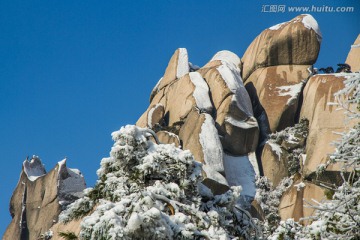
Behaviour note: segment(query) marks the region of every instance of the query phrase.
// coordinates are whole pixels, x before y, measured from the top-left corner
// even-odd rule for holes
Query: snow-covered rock
[[[259,99],[260,105],[264,110],[268,120],[271,132],[279,131],[295,124],[300,103],[301,105],[300,99],[302,91],[306,81],[310,76],[308,69],[309,65],[283,65],[279,66],[274,66],[262,68],[259,68],[251,74],[245,83],[246,89],[252,94],[257,96],[251,96],[252,99],[255,98]]]
[[[12,216],[12,220],[5,232],[3,239],[37,239],[42,235],[46,235],[51,227],[56,224],[59,214],[66,205],[82,196],[82,192],[85,187],[85,182],[79,170],[67,168],[65,160],[59,162],[52,170],[45,174],[45,169],[39,157],[35,156],[29,161],[25,159],[18,184],[15,189],[10,202],[10,212]]]
[[[191,111],[180,131],[179,136],[183,144],[183,149],[187,149],[191,151],[196,160],[204,164],[203,169],[206,175],[204,182],[214,193],[225,193],[229,188],[226,179],[222,174],[224,173],[223,156],[223,151],[214,121],[210,115],[205,113],[200,113],[197,111]]]
[[[335,151],[335,146],[329,143],[334,142],[342,137],[336,133],[349,131],[358,121],[358,119],[348,120],[344,109],[339,109],[339,107],[333,104],[336,102],[334,94],[344,88],[344,80],[351,78],[360,78],[360,73],[337,73],[335,74],[319,74],[310,78],[304,90],[304,99],[300,115],[301,118],[309,119],[309,136],[307,141],[306,154],[306,158],[304,168],[304,174],[308,175],[316,171],[318,166],[322,164],[326,164],[329,159],[329,155]],[[328,166],[327,171],[341,171],[341,165],[339,164]],[[338,96],[341,98],[347,98],[347,96]],[[356,110],[356,106],[352,106],[352,109]]]
[[[320,48],[321,38],[321,32],[315,19],[310,15],[304,14],[296,17],[288,22],[276,25],[265,30],[253,41],[247,49],[242,58],[243,65],[242,76],[245,82],[248,78],[256,69],[272,66],[283,65],[313,65],[317,59]]]
[[[155,95],[162,89],[171,83],[175,80],[182,77],[190,71],[189,63],[188,58],[188,54],[186,48],[180,48],[175,51],[170,60],[167,67],[163,77],[161,78],[152,91],[150,98],[150,102],[151,102]]]
[[[291,187],[287,189],[287,190],[282,197],[280,202],[279,209],[280,216],[282,220],[285,220],[291,218],[298,222],[302,218],[310,217],[315,213],[315,208],[305,207],[310,204],[314,204],[314,201],[320,202],[327,199],[324,194],[325,189],[310,182],[304,182],[300,179],[295,181]],[[308,220],[304,220],[303,223],[308,223]]]
[[[241,61],[235,54],[228,51],[222,51],[214,55],[211,61],[198,71],[206,81],[209,87],[212,101],[216,112],[216,116],[215,120],[222,144],[224,149],[234,155],[243,155],[256,150],[259,134],[259,129],[257,121],[254,117],[250,98],[243,84],[240,74]]]
[[[357,38],[355,41],[352,45],[347,57],[346,62],[348,64],[351,66],[351,71],[354,72],[360,71],[360,33],[357,37]]]
[[[38,156],[33,156],[31,160],[30,161],[26,160],[23,163],[23,170],[26,175],[30,181],[34,181],[38,178],[45,175],[46,173],[46,172],[45,168],[40,159]]]

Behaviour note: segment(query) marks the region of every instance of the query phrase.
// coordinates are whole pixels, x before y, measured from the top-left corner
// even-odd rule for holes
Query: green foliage
[[[300,162],[301,154],[305,154],[306,139],[308,135],[309,131],[308,124],[309,126],[309,122],[306,118],[302,118],[300,122],[296,124],[292,127],[289,127],[279,132],[270,135],[269,137],[271,142],[275,143],[281,147],[282,151],[285,151],[287,158],[288,176],[292,176],[300,171]]]
[[[65,239],[66,240],[77,240],[78,238],[74,232],[66,231],[68,232],[59,232],[59,236]]]
[[[324,192],[324,194],[328,200],[331,200],[333,198],[335,191],[331,189],[325,189]]]

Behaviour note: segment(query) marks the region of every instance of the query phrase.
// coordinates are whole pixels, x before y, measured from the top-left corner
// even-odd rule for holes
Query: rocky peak
[[[66,167],[66,160],[60,161],[51,171],[47,173],[39,157],[33,156],[30,160],[26,159],[23,163],[23,167],[21,172],[19,181],[15,189],[10,202],[10,213],[13,218],[4,235],[3,239],[41,239],[58,220],[59,213],[70,203],[82,196],[82,192],[86,187],[84,179],[80,171],[76,169],[71,169]]]
[[[144,150],[149,155],[156,148],[163,154],[182,150],[189,150],[194,160],[201,163],[201,183],[210,190],[206,194],[212,197],[229,193],[233,186],[242,186],[241,198],[237,203],[262,220],[271,217],[271,224],[276,224],[282,219],[292,218],[296,220],[313,215],[315,210],[304,208],[305,202],[314,199],[320,202],[326,198],[325,184],[339,184],[340,165],[329,165],[329,155],[336,150],[330,143],[340,138],[332,132],[346,132],[355,125],[357,120],[346,121],[345,110],[338,110],[335,105],[338,98],[349,98],[343,94],[336,95],[345,85],[349,79],[360,78],[358,73],[315,74],[313,70],[319,52],[322,36],[316,20],[311,15],[301,15],[289,21],[276,25],[264,30],[249,46],[241,59],[236,54],[226,50],[217,53],[201,68],[189,62],[189,56],[186,48],[179,48],[174,52],[162,77],[151,92],[149,106],[135,124],[139,128],[127,126],[121,129],[141,129],[149,134],[141,135],[141,142],[152,147]],[[47,174],[39,158],[34,156],[30,161],[25,160],[18,184],[11,199],[10,210],[13,219],[4,236],[5,239],[36,239],[44,235],[50,228],[56,232],[72,231],[77,236],[81,230],[80,220],[72,220],[71,224],[57,223],[59,214],[65,206],[82,196],[85,183],[81,173],[77,170],[67,168],[65,159],[59,163]],[[351,49],[346,62],[355,70],[359,67],[357,59],[359,58],[359,36]],[[116,155],[102,160],[103,167],[110,168],[109,162],[117,166]],[[97,208],[94,204],[86,206],[88,215],[93,211],[97,214],[103,214],[102,208]],[[111,151],[120,151],[122,139],[115,134],[116,146]],[[166,211],[171,215],[176,211],[167,202]],[[84,193],[102,191],[96,187]],[[155,137],[154,144],[144,138]],[[105,185],[108,178],[103,178],[100,182]],[[355,106],[351,105],[352,111],[358,111]],[[90,200],[92,196],[86,196],[85,202]],[[110,173],[98,172],[101,176]],[[319,174],[319,165],[323,171]],[[87,218],[90,227],[91,218]],[[151,178],[151,183],[158,181]],[[53,239],[59,238],[54,234]]]

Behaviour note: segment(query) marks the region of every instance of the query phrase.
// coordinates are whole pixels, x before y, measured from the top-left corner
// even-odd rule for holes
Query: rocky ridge
[[[313,70],[320,48],[322,37],[316,20],[311,15],[301,15],[287,22],[282,23],[264,30],[250,45],[241,58],[229,51],[220,51],[205,65],[199,68],[190,63],[186,48],[178,48],[171,58],[163,76],[156,85],[151,93],[149,106],[136,123],[137,126],[153,130],[162,144],[173,144],[180,148],[190,150],[196,160],[202,163],[203,182],[215,195],[224,193],[232,186],[243,186],[241,204],[259,219],[266,217],[263,211],[264,205],[256,196],[256,178],[262,176],[267,177],[275,188],[285,179],[292,179],[279,195],[279,202],[276,206],[281,219],[293,218],[297,221],[304,217],[312,216],[314,210],[302,207],[312,199],[319,201],[326,199],[326,185],[339,184],[340,165],[328,165],[329,155],[336,149],[330,143],[340,138],[333,133],[347,131],[356,124],[355,120],[346,122],[344,110],[338,110],[334,104],[336,100],[334,94],[343,88],[345,79],[359,77],[359,73],[314,74]],[[57,223],[59,214],[66,204],[81,196],[81,192],[86,186],[79,171],[68,169],[65,162],[60,162],[53,170],[46,174],[39,159],[35,157],[24,162],[19,182],[11,200],[10,211],[13,219],[5,234],[3,239],[45,239],[50,230],[54,233],[69,231],[79,234],[79,220],[67,224]],[[354,71],[358,71],[360,55],[358,50],[359,36],[351,49],[346,61]],[[66,181],[74,181],[76,187],[70,189]],[[55,233],[51,239],[60,239]]]

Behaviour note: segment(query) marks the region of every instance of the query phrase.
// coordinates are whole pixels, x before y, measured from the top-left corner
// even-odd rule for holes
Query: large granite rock
[[[209,90],[206,83],[199,73],[195,72],[191,72],[178,79],[167,86],[157,94],[154,97],[150,106],[137,122],[137,125],[141,127],[149,127],[151,128],[162,120],[164,125],[170,126],[180,121],[184,120],[193,108],[196,108],[206,112],[212,112],[212,105],[209,96]],[[157,106],[163,106],[164,110],[160,112],[160,107]],[[159,93],[162,97],[158,97]],[[161,114],[163,114],[162,119]]]
[[[354,75],[352,74],[340,73],[338,74],[320,74],[310,78],[304,90],[304,99],[300,115],[301,118],[305,118],[309,120],[309,135],[307,140],[306,153],[306,158],[303,171],[304,177],[316,171],[317,167],[321,164],[325,164],[329,158],[329,154],[334,153],[336,147],[330,143],[340,139],[340,135],[336,134],[336,132],[345,132],[352,128],[356,122],[355,120],[351,121],[347,120],[347,116],[344,111],[331,103],[337,102],[333,94],[344,88],[344,80]],[[342,167],[338,164],[328,166],[327,171],[340,171]]]
[[[170,60],[163,76],[154,88],[151,94],[150,98],[150,102],[151,102],[154,96],[162,89],[177,79],[180,78],[190,71],[190,69],[187,50],[184,48],[178,48],[173,55]]]
[[[215,120],[223,147],[227,151],[232,154],[239,155],[244,155],[256,150],[259,136],[259,129],[258,124],[253,114],[251,100],[242,82],[240,72],[241,60],[233,53],[226,51],[221,51],[214,56],[211,61],[198,71],[206,81],[209,87],[212,101],[216,112]]]
[[[268,141],[264,146],[261,158],[262,160],[262,167],[264,172],[264,176],[265,176],[272,182],[274,186],[276,186],[280,183],[283,178],[288,177],[288,171],[287,154],[280,146],[275,143],[270,142]]]
[[[360,33],[352,46],[351,44],[351,49],[347,57],[346,62],[346,63],[350,65],[351,67],[352,72],[360,71]]]
[[[309,217],[314,215],[315,209],[310,207],[305,207],[311,205],[309,204],[314,204],[314,200],[320,202],[326,200],[325,193],[326,189],[320,187],[309,182],[304,181],[300,180],[296,180],[293,184],[283,195],[280,201],[279,209],[279,213],[282,220],[287,220],[285,219],[293,218],[296,222],[303,218]],[[301,222],[306,225],[309,222],[305,220]]]
[[[317,59],[320,47],[321,35],[317,22],[311,15],[301,15],[288,22],[281,23],[263,31],[250,45],[247,49],[242,58],[243,65],[242,74],[243,79],[247,81],[248,77],[257,69],[271,66],[284,65],[311,65],[315,63]]]
[[[10,204],[10,211],[12,220],[5,233],[2,239],[11,240],[22,239],[36,240],[46,233],[57,222],[59,214],[64,206],[69,203],[82,196],[82,190],[86,187],[84,179],[80,172],[75,169],[67,169],[65,160],[58,163],[52,171],[47,174],[39,158],[34,156],[31,161],[25,160],[23,166],[19,181],[12,196]]]
[[[262,68],[259,68],[252,73],[246,81],[245,86],[249,93],[255,94],[266,114],[269,123],[270,131],[273,132],[279,131],[295,124],[299,105],[299,101],[301,97],[302,91],[306,81],[310,75],[309,68],[312,66],[306,65],[283,65],[279,66],[275,66]]]
[[[210,115],[205,113],[200,113],[197,111],[192,111],[189,115],[184,124],[180,130],[179,136],[183,144],[183,149],[187,149],[191,151],[194,156],[195,160],[203,163],[203,171],[205,175],[203,183],[211,189],[216,194],[221,194],[225,192],[229,189],[228,182],[222,174],[224,174],[223,156],[223,152],[214,121]]]
[[[190,72],[182,71],[184,75],[176,75],[174,69],[180,66],[173,60],[182,52],[187,50],[176,51],[170,62],[163,79],[157,85],[152,93],[150,106],[137,122],[138,126],[151,128],[156,132],[161,142],[179,144],[182,148],[190,150],[197,161],[204,163],[203,168],[205,176],[204,183],[209,186],[214,193],[221,193],[227,190],[228,186],[223,165],[223,150],[234,156],[247,155],[255,150],[258,144],[259,132],[258,122],[253,115],[251,100],[243,84],[240,71],[242,64],[240,58],[234,53],[227,51],[220,51],[202,68],[196,70],[192,67],[188,68]],[[176,140],[177,134],[180,140]]]
[[[301,172],[304,155],[305,153],[306,139],[308,135],[308,120],[302,118],[299,123],[292,127],[289,127],[278,133],[270,135],[270,139],[266,143],[263,150],[261,160],[262,158],[262,165],[264,174],[273,184],[273,186],[277,186],[283,178],[292,176],[296,174]]]
[[[171,132],[165,131],[160,131],[156,132],[156,134],[158,137],[159,141],[163,144],[175,144],[175,146],[179,147],[180,145],[180,141],[179,136]]]

